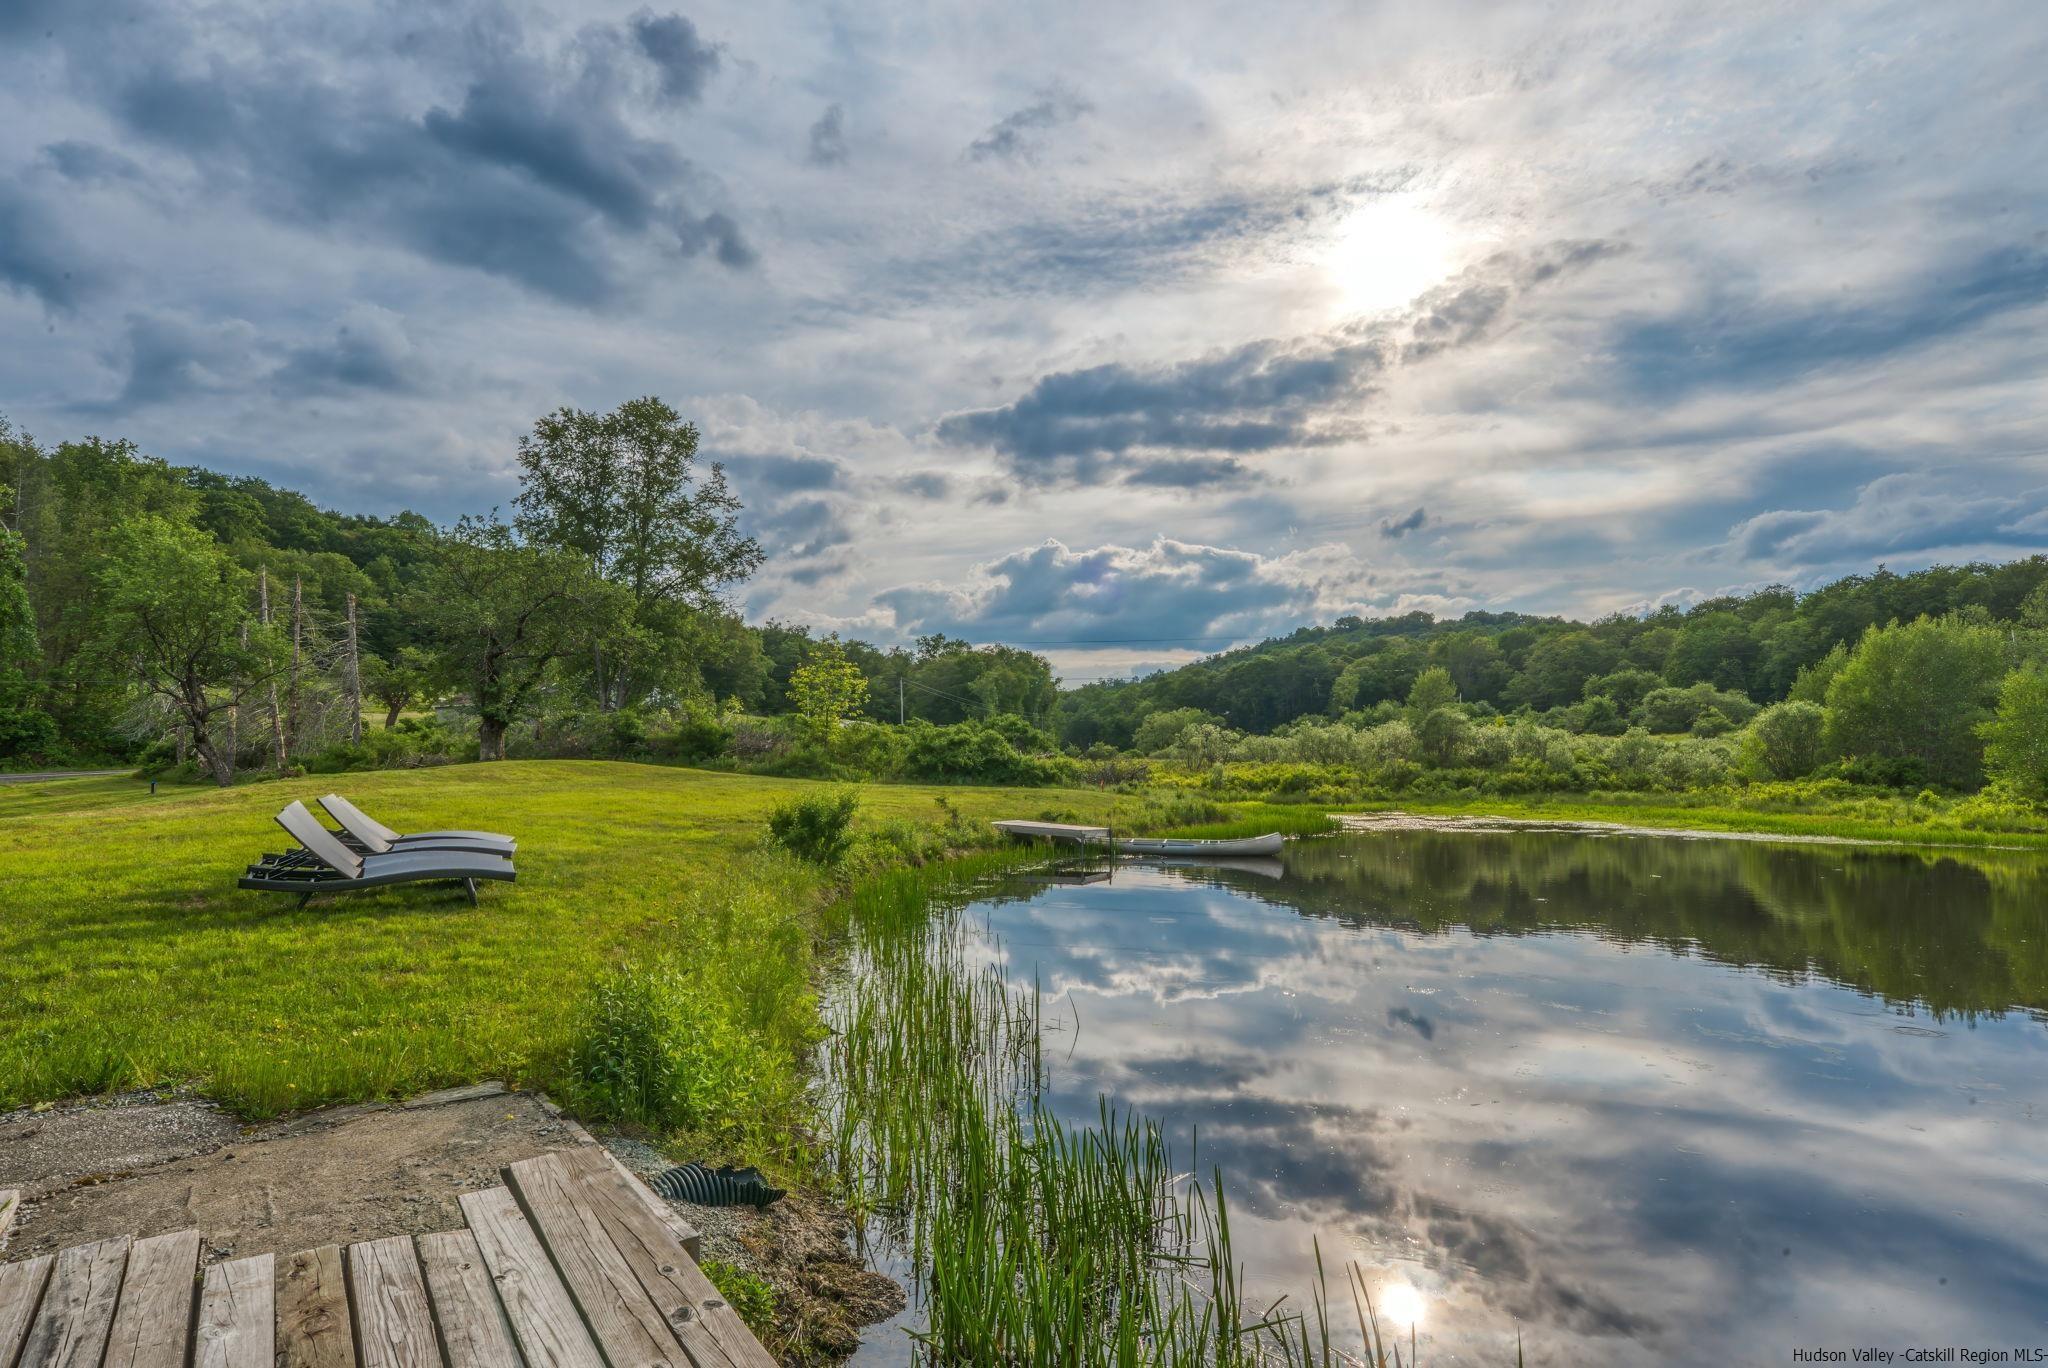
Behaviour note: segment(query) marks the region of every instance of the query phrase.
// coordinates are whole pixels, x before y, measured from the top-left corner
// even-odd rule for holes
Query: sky
[[[658,394],[700,425],[704,454],[725,464],[770,560],[733,598],[744,611],[891,643],[932,632],[1038,647],[1073,681],[1144,670],[1342,614],[1511,610],[1592,616],[1754,587],[2048,550],[2048,11],[2035,0],[1892,4],[1036,3],[527,4],[496,0],[268,5],[232,0],[0,0],[0,413],[41,440],[122,436],[161,458],[266,478],[343,511],[454,516],[512,500],[517,440],[544,413]]]

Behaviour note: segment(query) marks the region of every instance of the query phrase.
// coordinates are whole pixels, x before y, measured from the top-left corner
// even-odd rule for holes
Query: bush
[[[734,1015],[727,995],[711,989],[680,961],[661,960],[650,965],[620,968],[599,985],[571,1055],[570,1070],[580,1109],[603,1120],[638,1124],[664,1131],[712,1128],[725,1117],[772,1114],[788,1104],[787,1072],[764,1039]]]
[[[1985,767],[1994,780],[2022,798],[2038,803],[2048,799],[2048,675],[2036,666],[2009,674],[2001,685],[1995,716],[1979,727],[1985,743]]]
[[[1758,714],[1741,740],[1740,754],[1743,767],[1753,776],[1783,781],[1804,778],[1818,768],[1826,758],[1825,742],[1826,710],[1810,702],[1790,701],[1770,706]]]
[[[699,1268],[746,1325],[759,1337],[765,1337],[773,1327],[777,1303],[777,1295],[773,1286],[757,1274],[720,1259],[709,1259],[699,1263]]]
[[[1133,735],[1132,748],[1145,756],[1165,753],[1176,744],[1185,730],[1196,725],[1220,725],[1220,719],[1198,708],[1186,707],[1155,712],[1146,717],[1137,727]]]
[[[972,781],[1011,785],[1043,785],[1072,777],[1078,767],[1071,761],[1061,758],[1021,755],[1001,732],[979,721],[940,726],[916,720],[896,733],[908,737],[902,765],[907,776],[948,781]]]
[[[1718,690],[1705,682],[1682,688],[1667,687],[1648,691],[1632,715],[1633,723],[1654,734],[1688,734],[1709,710],[1718,711],[1728,726],[1739,726],[1749,721],[1759,710],[1759,705],[1740,693]]]
[[[857,789],[844,788],[803,795],[777,807],[770,815],[769,828],[775,842],[798,857],[818,864],[835,865],[841,862],[852,843],[852,822],[858,810],[860,797]]]

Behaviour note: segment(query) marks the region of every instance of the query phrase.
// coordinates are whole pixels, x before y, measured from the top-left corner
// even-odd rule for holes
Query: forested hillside
[[[1241,732],[1264,733],[1301,718],[1406,702],[1419,677],[1433,666],[1446,671],[1459,699],[1487,711],[1533,713],[1577,733],[1619,734],[1635,721],[1657,731],[1690,730],[1707,707],[1719,707],[1728,722],[1743,722],[1760,706],[1792,697],[1802,675],[1855,643],[1872,627],[1956,614],[1987,623],[2048,625],[2048,556],[1995,565],[1943,566],[1904,575],[1883,571],[1844,578],[1802,595],[1782,587],[1593,622],[1481,612],[1441,621],[1424,612],[1373,620],[1346,618],[1140,680],[1088,685],[1062,698],[1062,736],[1077,744],[1132,745],[1146,719],[1170,709],[1196,709]]]

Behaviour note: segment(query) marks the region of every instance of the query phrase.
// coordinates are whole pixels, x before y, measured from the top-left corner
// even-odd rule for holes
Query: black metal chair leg
[[[297,909],[304,909],[308,904],[313,894],[310,892],[300,895],[297,904]]]
[[[472,878],[467,878],[463,881],[471,906],[477,906],[479,902],[476,881]]]

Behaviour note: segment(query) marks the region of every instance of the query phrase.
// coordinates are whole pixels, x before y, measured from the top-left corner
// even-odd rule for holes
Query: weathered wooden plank
[[[464,1193],[459,1201],[529,1368],[604,1368],[604,1364],[566,1288],[562,1284],[513,1195],[505,1187]]]
[[[356,1368],[357,1362],[346,1289],[343,1254],[340,1245],[328,1245],[294,1254],[279,1262],[277,1292],[277,1368]]]
[[[23,1262],[0,1265],[0,1368],[13,1368],[43,1296],[55,1259],[51,1254]]]
[[[98,1368],[111,1327],[131,1238],[124,1236],[88,1245],[76,1246],[59,1252],[41,1305],[25,1343],[20,1362],[38,1368]]]
[[[687,1368],[689,1361],[675,1335],[597,1219],[577,1205],[575,1178],[557,1153],[515,1163],[502,1171],[608,1361],[615,1365],[632,1364],[639,1368]]]
[[[432,1301],[443,1353],[452,1368],[517,1368],[521,1361],[510,1326],[473,1233],[465,1230],[422,1235],[418,1240],[419,1254]]]
[[[607,1148],[593,1140],[587,1148],[591,1153],[600,1157],[604,1166],[617,1174],[625,1183],[676,1237],[694,1261],[701,1261],[701,1234],[693,1225],[677,1213],[641,1179],[633,1173]],[[586,1161],[591,1155],[572,1150]]]
[[[16,1189],[0,1189],[0,1249],[5,1249],[8,1235],[22,1205],[21,1193]]]
[[[131,1249],[104,1360],[105,1368],[183,1368],[193,1319],[201,1235],[195,1229],[140,1239]]]
[[[193,1347],[193,1368],[271,1368],[275,1354],[275,1256],[267,1253],[214,1265],[206,1271]]]
[[[741,1368],[775,1368],[777,1362],[716,1290],[666,1223],[661,1221],[643,1197],[655,1196],[620,1166],[582,1150],[561,1153],[576,1181],[576,1199],[596,1217],[682,1343],[699,1365]]]
[[[348,1246],[347,1256],[348,1279],[358,1353],[362,1368],[440,1368],[442,1361],[435,1335],[426,1289],[410,1237],[396,1236]]]

